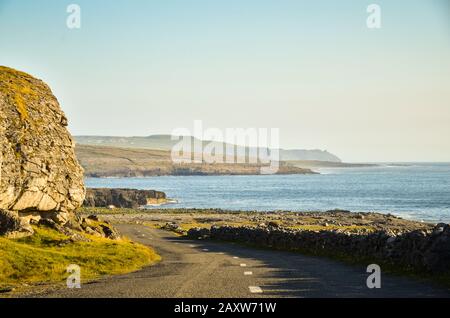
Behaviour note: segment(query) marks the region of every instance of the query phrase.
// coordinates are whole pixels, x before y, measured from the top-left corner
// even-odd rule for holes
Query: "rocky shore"
[[[267,212],[245,211],[233,211],[218,209],[150,209],[146,210],[138,209],[123,209],[119,208],[112,210],[104,208],[92,208],[84,207],[79,211],[86,215],[97,214],[111,222],[122,223],[135,223],[150,224],[156,226],[162,226],[168,223],[173,223],[186,230],[194,227],[209,228],[213,226],[243,226],[264,227],[269,225],[282,228],[317,231],[325,230],[332,231],[341,231],[346,233],[365,234],[377,231],[386,231],[393,235],[397,235],[416,230],[423,230],[427,231],[433,228],[433,224],[403,219],[390,214],[372,213],[361,213],[338,210],[333,210],[325,212],[299,212],[281,211]]]
[[[144,206],[160,204],[167,202],[166,194],[162,192],[153,190],[122,189],[92,188],[88,188],[86,192],[86,197],[83,206],[86,207],[98,207],[121,208],[130,208],[137,209]]]

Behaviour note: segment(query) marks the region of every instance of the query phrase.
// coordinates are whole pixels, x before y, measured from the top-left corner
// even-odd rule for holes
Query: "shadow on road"
[[[409,298],[414,297],[450,297],[450,289],[436,286],[430,283],[420,282],[408,277],[402,277],[386,274],[381,276],[381,289],[368,289],[366,281],[370,273],[366,273],[366,266],[358,265],[350,265],[330,259],[320,257],[306,256],[299,253],[253,248],[233,243],[202,240],[191,240],[181,237],[172,237],[170,241],[180,244],[195,245],[198,250],[208,249],[207,253],[223,253],[231,258],[237,256],[236,267],[243,259],[247,264],[246,270],[254,272],[255,284],[259,282],[265,297],[306,297],[310,298],[337,297],[348,297],[352,298],[369,297]]]

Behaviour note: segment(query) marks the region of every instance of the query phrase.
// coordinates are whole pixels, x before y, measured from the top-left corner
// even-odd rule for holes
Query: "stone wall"
[[[369,234],[356,234],[334,231],[325,231],[317,232],[311,231],[291,230],[273,227],[212,227],[211,230],[205,229],[191,229],[187,235],[192,238],[205,238],[250,244],[262,247],[267,247],[284,250],[302,251],[320,255],[344,255],[388,263],[400,266],[405,269],[423,270],[434,273],[450,272],[450,226],[446,224],[439,224],[432,230],[428,231],[422,230],[412,231],[395,236],[382,231]]]

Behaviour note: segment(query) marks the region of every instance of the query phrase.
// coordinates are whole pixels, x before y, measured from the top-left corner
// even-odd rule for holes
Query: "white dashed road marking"
[[[249,271],[247,271],[243,273],[245,274],[243,275],[248,276],[253,275],[253,272]]]
[[[257,286],[249,286],[249,289],[251,293],[261,293],[263,292],[261,288]]]
[[[240,257],[235,256],[232,258],[237,259]]]
[[[203,249],[203,251],[208,252],[210,250],[208,249]]]
[[[242,267],[247,267],[247,265],[242,263],[242,264],[239,265]]]

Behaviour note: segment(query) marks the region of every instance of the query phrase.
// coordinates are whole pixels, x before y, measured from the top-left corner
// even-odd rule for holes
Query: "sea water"
[[[229,210],[270,211],[282,210],[297,211],[325,211],[338,208],[352,211],[389,213],[410,219],[437,222],[450,222],[450,163],[434,164],[419,163],[413,164],[383,164],[375,167],[355,168],[320,169],[316,175],[214,176],[169,176],[145,178],[89,178],[85,180],[88,187],[130,188],[159,190],[165,192],[169,198],[176,199],[177,203],[165,206],[167,208],[219,208]]]

